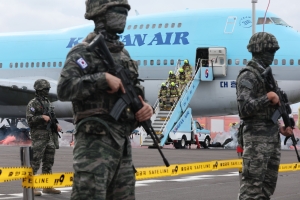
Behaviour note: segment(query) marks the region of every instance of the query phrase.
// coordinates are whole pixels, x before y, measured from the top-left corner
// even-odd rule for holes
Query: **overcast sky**
[[[1,32],[16,32],[25,31],[48,30],[58,29],[90,23],[89,21],[84,19],[85,7],[85,0],[0,0],[0,10],[1,16],[0,18]],[[128,0],[132,8],[129,15],[135,15],[135,9],[141,14],[139,15],[186,9],[221,8],[252,8],[251,0],[153,0],[149,1],[141,0]],[[275,13],[295,29],[300,30],[300,24],[299,20],[300,16],[299,10],[300,2],[299,0],[272,0],[268,11]],[[269,0],[259,0],[256,5],[257,9],[266,10]]]

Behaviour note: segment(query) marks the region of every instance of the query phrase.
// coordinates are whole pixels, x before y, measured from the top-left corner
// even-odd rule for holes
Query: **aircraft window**
[[[13,66],[12,62],[11,64],[10,62],[10,68],[14,67]]]
[[[15,63],[15,68],[18,68],[18,63]]]
[[[156,24],[153,24],[152,27],[153,30],[156,26]]]
[[[59,62],[59,67],[62,67],[62,62]]]
[[[294,65],[294,60],[292,59],[290,59],[290,65]]]
[[[284,59],[282,59],[282,65],[286,65],[286,60]]]
[[[164,61],[164,65],[168,65],[166,64],[168,63],[166,59]]]
[[[143,29],[143,25],[140,25],[140,29]]]
[[[165,24],[165,28],[168,28],[168,24]]]
[[[230,59],[228,59],[228,65],[231,65],[232,64],[232,60]]]
[[[160,24],[159,23],[158,28],[161,28],[162,26],[162,24]]]
[[[36,64],[36,67],[39,67],[40,65],[40,63],[38,61]]]
[[[273,23],[270,18],[266,18],[266,22],[264,17],[260,17],[262,18],[258,18],[257,25],[262,24],[264,24],[264,20],[265,22],[265,24],[271,24]]]
[[[271,20],[277,25],[289,26],[286,22],[281,19],[282,18],[271,17]]]
[[[224,58],[221,57],[219,60],[221,65],[223,65],[225,63]]]
[[[47,64],[47,67],[51,67],[51,63],[49,61]]]
[[[137,61],[138,66],[140,66],[141,62],[142,61],[138,60]]]
[[[247,63],[247,59],[243,59],[243,65],[246,65]]]
[[[178,23],[178,28],[181,28],[182,24],[183,23]]]
[[[157,60],[157,65],[160,65],[161,62],[159,61],[161,60]]]
[[[150,60],[150,65],[154,65],[154,60]]]
[[[56,62],[53,62],[53,67],[56,67]]]
[[[45,67],[45,62],[42,62],[42,67]]]
[[[27,61],[26,63],[26,68],[30,67],[29,66],[29,63]]]
[[[31,65],[32,69],[34,66],[34,62],[32,62]]]
[[[239,59],[236,59],[235,61],[235,65],[239,65],[239,61],[240,63]]]
[[[137,24],[136,26],[135,24],[133,29],[137,29]]]
[[[298,61],[298,65],[300,65],[300,58]]]
[[[175,65],[173,64],[175,63],[173,59],[171,59],[170,62],[171,65]]]
[[[276,59],[274,59],[274,65],[278,65],[278,60]]]
[[[2,63],[0,63],[0,68],[2,68]]]
[[[171,26],[171,28],[174,28],[175,27],[175,23],[172,23]]]
[[[129,31],[131,29],[131,25],[130,24],[127,28]]]
[[[147,60],[144,60],[144,66],[147,66]]]
[[[21,64],[20,62],[20,66],[22,69],[24,65],[23,61]]]
[[[149,29],[150,25],[148,23],[146,26],[146,29]]]

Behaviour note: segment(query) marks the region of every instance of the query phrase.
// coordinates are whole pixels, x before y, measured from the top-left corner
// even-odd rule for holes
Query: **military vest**
[[[239,78],[242,73],[246,71],[249,71],[253,73],[256,77],[259,82],[262,86],[262,88],[259,92],[255,94],[256,96],[254,97],[259,97],[264,95],[267,94],[267,86],[265,81],[262,77],[261,74],[258,69],[260,68],[258,63],[257,63],[252,60],[253,61],[250,61],[246,67],[240,70],[239,75],[238,73],[237,81],[240,81]],[[247,116],[243,116],[238,107],[239,117],[245,121],[248,120],[271,120],[272,115],[274,112],[274,108],[268,106],[263,109],[258,111],[257,112],[254,116],[249,117]]]
[[[107,114],[109,120],[109,114],[112,109],[119,98],[118,93],[110,94],[106,92],[106,90],[100,90],[95,92],[83,101],[72,101],[74,120],[77,124],[81,119],[92,116],[99,115]],[[83,42],[83,43],[76,45],[70,52],[67,57],[67,59],[72,59],[72,55],[76,54],[81,56],[87,63],[89,67],[82,69],[83,74],[82,76],[89,74],[94,74],[100,72],[108,72],[108,67],[104,63],[102,59],[94,52],[88,52],[86,49],[89,43]],[[125,68],[130,70],[131,79],[135,85],[139,82],[138,79],[138,70],[137,63],[131,59],[127,51],[124,49],[117,53],[111,53],[113,59],[116,65],[121,65]],[[126,107],[120,116],[120,121],[125,122],[123,121],[129,122],[135,120],[133,112],[130,107]],[[144,96],[143,91],[143,87],[136,87],[136,92],[140,95]],[[72,60],[76,63],[76,60]],[[108,87],[107,90],[110,90]]]

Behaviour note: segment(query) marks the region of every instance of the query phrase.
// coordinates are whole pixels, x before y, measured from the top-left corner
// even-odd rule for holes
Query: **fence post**
[[[31,147],[20,147],[20,154],[21,162],[21,166],[26,167],[31,167],[32,154],[32,150]],[[32,188],[23,188],[23,200],[34,200],[34,189]]]

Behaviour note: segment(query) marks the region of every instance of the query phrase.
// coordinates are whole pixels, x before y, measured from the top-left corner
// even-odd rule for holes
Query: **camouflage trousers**
[[[127,136],[123,136],[122,144],[120,142],[121,138],[119,138],[117,143],[111,133],[110,133],[93,122],[89,122],[80,125],[75,135],[75,144],[73,152],[74,168],[74,176],[71,200],[135,200],[135,176],[133,168],[131,148],[131,144]],[[109,124],[110,131],[117,132],[116,127]]]
[[[278,125],[259,124],[257,125],[247,124],[243,128],[243,144],[244,142],[243,151],[243,160],[242,179],[240,189],[240,193],[239,200],[246,200],[252,199],[261,200],[270,199],[270,196],[274,193],[276,186],[278,175],[278,171],[280,163],[280,159],[281,155],[280,150],[281,147],[278,129]]]
[[[36,174],[40,167],[41,161],[42,163],[42,172],[43,174],[48,173],[52,173],[52,167],[54,163],[55,150],[55,146],[52,138],[50,138],[49,132],[46,130],[36,130],[32,132],[31,131],[32,144],[33,154],[33,158],[32,163],[33,173]]]

